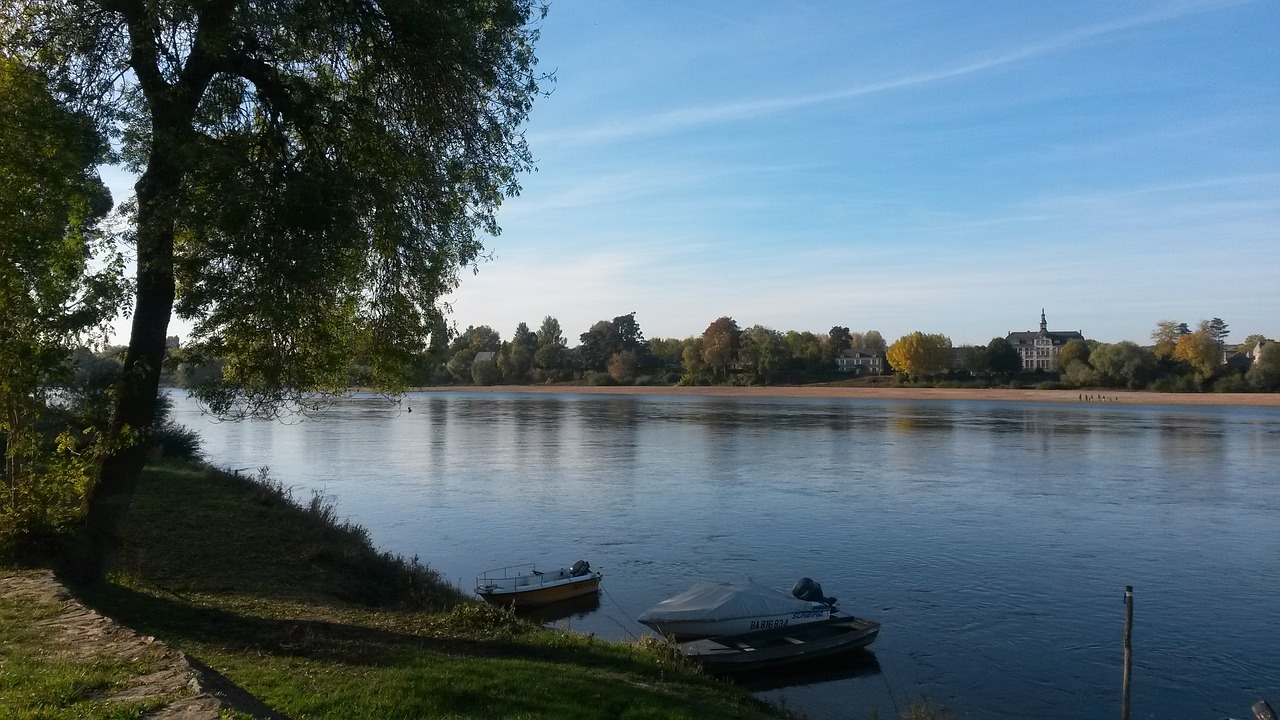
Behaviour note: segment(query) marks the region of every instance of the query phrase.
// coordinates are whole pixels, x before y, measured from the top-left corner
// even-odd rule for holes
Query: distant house
[[[477,352],[473,360],[473,364],[488,362],[496,362],[496,357],[497,353],[493,351],[480,351],[482,352]]]
[[[874,374],[876,375],[883,374],[886,366],[884,353],[874,350],[861,348],[841,350],[836,359],[836,370],[840,372],[849,372],[860,375]]]
[[[1037,370],[1054,371],[1059,370],[1058,359],[1063,345],[1072,340],[1085,340],[1080,331],[1048,331],[1044,310],[1042,309],[1039,331],[1010,332],[1005,340],[1020,354],[1023,371],[1033,371]]]

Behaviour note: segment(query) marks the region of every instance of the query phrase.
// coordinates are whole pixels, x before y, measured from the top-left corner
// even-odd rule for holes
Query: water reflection
[[[597,593],[576,597],[535,608],[516,608],[515,614],[519,617],[535,622],[546,624],[552,624],[568,620],[580,619],[599,609],[601,605],[600,597]]]
[[[311,488],[336,492],[340,512],[368,528],[381,548],[421,558],[459,584],[487,567],[581,557],[606,570],[607,602],[543,621],[620,640],[647,632],[633,620],[644,609],[700,580],[758,580],[786,591],[798,576],[816,577],[848,610],[883,623],[868,664],[819,665],[800,679],[768,672],[759,692],[813,718],[890,716],[897,701],[929,695],[971,717],[1097,718],[1113,710],[1123,586],[1132,584],[1140,594],[1135,716],[1220,717],[1265,695],[1280,696],[1274,577],[1280,577],[1280,533],[1273,532],[1280,509],[1280,410],[970,402],[928,402],[428,393],[410,397],[413,413],[397,412],[380,398],[336,404],[320,421],[211,425],[179,398],[174,415],[201,432],[212,460],[233,469],[270,465],[276,477],[305,496]]]
[[[759,692],[801,686],[807,686],[880,674],[881,667],[873,651],[859,648],[843,653],[787,665],[773,669],[759,670],[727,676],[729,680],[752,691]]]

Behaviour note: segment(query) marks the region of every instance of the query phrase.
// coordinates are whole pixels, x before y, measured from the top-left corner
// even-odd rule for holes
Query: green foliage
[[[1235,373],[1233,372],[1216,379],[1213,384],[1213,392],[1220,393],[1231,393],[1250,392],[1252,388],[1242,373]]]
[[[96,165],[107,158],[106,146],[87,117],[64,108],[46,91],[46,77],[0,53],[0,181],[0,358],[0,483],[0,542],[64,531],[79,518],[89,477],[101,445],[95,445],[91,417],[77,417],[70,411],[76,397],[63,394],[55,401],[51,393],[72,383],[75,376],[77,345],[104,336],[106,323],[113,319],[123,298],[122,260],[97,225],[111,208],[111,199],[97,174]]]
[[[610,377],[619,384],[634,384],[640,364],[639,358],[636,352],[629,350],[625,350],[612,355],[608,363],[607,370]]]
[[[647,359],[647,344],[633,313],[616,317],[612,321],[602,320],[597,322],[585,333],[580,336],[580,345],[573,350],[576,368],[586,371],[606,371],[613,357],[621,353],[630,353],[638,363]]]
[[[727,374],[728,366],[736,359],[739,347],[741,332],[737,323],[733,318],[725,316],[717,319],[711,323],[701,336],[700,351],[701,361],[706,368],[723,376]],[[692,370],[691,366],[686,362],[686,368]]]
[[[789,356],[783,334],[777,331],[760,325],[755,325],[742,332],[740,340],[740,348],[739,355],[751,376],[756,382],[767,383],[775,382],[785,370]]]
[[[497,362],[493,359],[481,359],[477,358],[471,365],[471,379],[474,384],[478,386],[487,386],[496,384],[502,379],[502,374],[498,367]]]
[[[985,354],[989,371],[999,374],[1009,374],[1021,371],[1022,367],[1022,358],[1014,347],[1005,338],[995,337],[988,343]]]
[[[268,476],[249,479],[193,466],[163,465],[145,471],[131,517],[127,560],[115,584],[95,591],[90,599],[97,610],[194,656],[217,669],[276,710],[291,717],[358,718],[378,717],[545,718],[653,717],[672,718],[763,718],[786,716],[742,691],[643,649],[569,633],[544,630],[505,611],[470,600],[416,561],[391,562],[369,545],[367,535],[337,520],[338,512],[324,500],[300,503]],[[9,638],[34,625],[0,622],[0,655],[10,646]]]
[[[833,361],[839,354],[843,350],[850,349],[853,345],[853,338],[849,328],[841,326],[833,326],[828,332],[823,347],[824,360]]]
[[[1085,361],[1079,360],[1072,360],[1065,365],[1060,378],[1071,387],[1078,388],[1098,387],[1101,383],[1101,375]]]
[[[1280,390],[1280,344],[1269,342],[1262,346],[1257,357],[1246,374],[1246,378],[1250,386],[1258,391],[1271,392]]]
[[[1135,389],[1141,389],[1153,378],[1155,370],[1155,358],[1150,352],[1129,341],[1123,341],[1113,344],[1101,344],[1094,349],[1090,356],[1090,363],[1101,376],[1103,382]]]
[[[1069,367],[1072,363],[1087,363],[1093,347],[1096,343],[1086,340],[1072,339],[1063,345],[1058,357],[1058,366],[1064,370]]]

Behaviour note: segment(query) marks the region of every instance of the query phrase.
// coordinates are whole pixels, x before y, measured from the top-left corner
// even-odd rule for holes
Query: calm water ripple
[[[409,395],[400,406],[378,397],[357,397],[303,422],[210,423],[194,403],[175,396],[177,418],[200,432],[212,462],[232,469],[270,466],[273,476],[302,491],[321,490],[385,549],[419,556],[466,589],[483,569],[525,562],[557,567],[585,557],[606,575],[602,602],[555,621],[560,626],[618,639],[647,633],[632,617],[699,579],[754,579],[786,589],[800,576],[813,577],[849,611],[882,621],[883,631],[868,655],[804,675],[768,673],[748,686],[813,718],[887,717],[923,696],[973,718],[1108,718],[1119,714],[1124,585],[1135,585],[1133,717],[1215,719],[1245,716],[1252,701],[1280,696],[1280,412],[1274,409],[924,401],[752,399],[686,397],[429,393]]]

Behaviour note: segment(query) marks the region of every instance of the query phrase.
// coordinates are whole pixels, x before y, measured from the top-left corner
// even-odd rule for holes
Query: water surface
[[[466,589],[481,570],[525,561],[556,568],[583,557],[606,574],[601,603],[556,621],[559,626],[623,639],[648,633],[632,619],[649,606],[701,580],[753,579],[785,589],[801,576],[813,578],[848,611],[882,622],[882,632],[868,655],[802,678],[770,674],[752,686],[813,718],[888,716],[924,696],[967,718],[1104,718],[1119,715],[1125,585],[1135,586],[1133,717],[1242,718],[1256,699],[1280,696],[1280,409],[938,401],[762,399],[638,396],[430,393],[407,396],[400,405],[377,397],[354,398],[304,422],[210,423],[192,402],[177,398],[177,417],[200,432],[211,460],[228,468],[270,467],[272,475],[304,494],[315,488],[336,499],[340,512],[368,528],[379,547],[419,557]]]

